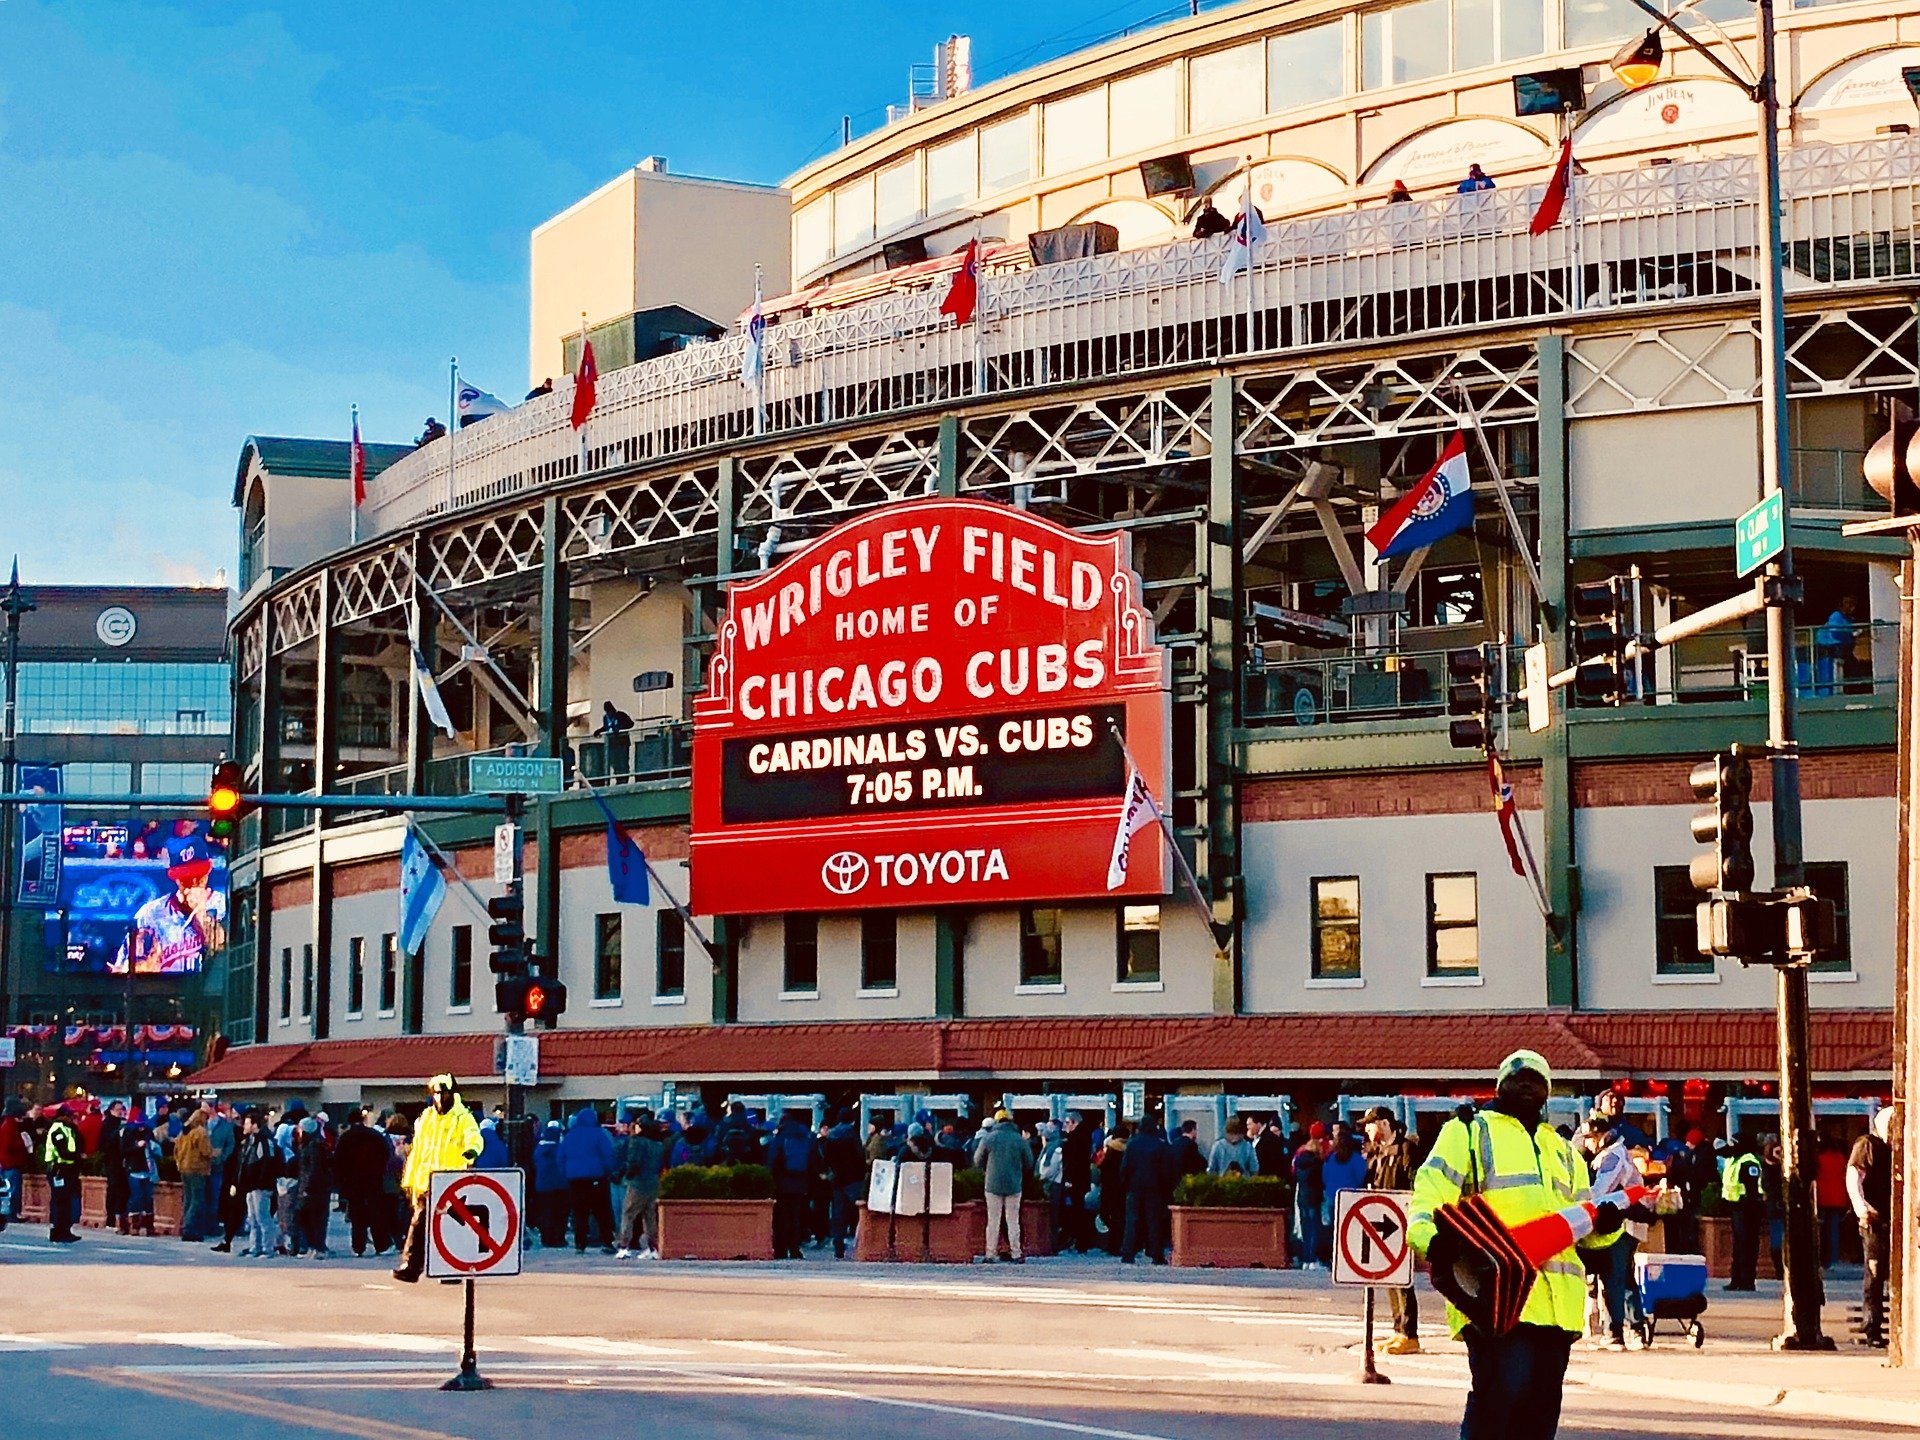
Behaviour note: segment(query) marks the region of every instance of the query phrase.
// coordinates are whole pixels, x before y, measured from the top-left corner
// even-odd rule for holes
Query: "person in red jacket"
[[[18,1099],[8,1102],[4,1114],[0,1116],[0,1192],[0,1224],[19,1220],[21,1211],[23,1174],[31,1154],[26,1125],[26,1108]]]
[[[84,1153],[90,1156],[98,1153],[104,1124],[104,1115],[98,1099],[91,1099],[86,1102],[85,1111],[74,1122],[82,1143]]]

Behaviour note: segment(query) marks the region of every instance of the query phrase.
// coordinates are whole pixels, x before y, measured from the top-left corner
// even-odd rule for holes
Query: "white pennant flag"
[[[417,646],[411,649],[415,679],[423,705],[432,724],[444,732],[450,740],[457,740],[458,735],[441,694],[424,656]]]
[[[1119,889],[1126,882],[1131,839],[1135,834],[1157,822],[1159,813],[1146,781],[1137,768],[1130,765],[1128,782],[1113,845],[1107,878],[1107,889]]]

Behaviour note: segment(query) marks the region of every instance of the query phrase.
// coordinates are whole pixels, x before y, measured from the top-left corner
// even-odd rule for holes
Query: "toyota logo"
[[[867,883],[870,871],[869,861],[863,856],[854,852],[842,851],[829,856],[823,864],[821,875],[823,884],[828,891],[839,896],[848,896],[860,891]]]

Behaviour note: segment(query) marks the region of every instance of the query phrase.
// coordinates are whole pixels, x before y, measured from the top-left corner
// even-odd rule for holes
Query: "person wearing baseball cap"
[[[1386,1105],[1371,1106],[1362,1117],[1369,1189],[1404,1193],[1412,1188],[1416,1155],[1398,1115]],[[1411,1284],[1389,1290],[1393,1335],[1379,1348],[1386,1355],[1419,1354],[1417,1288]]]
[[[179,974],[201,969],[206,957],[225,946],[224,907],[211,881],[214,860],[208,841],[195,833],[168,838],[165,848],[166,873],[174,892],[151,899],[136,912],[132,926],[130,966],[135,972]]]
[[[436,1171],[469,1169],[481,1151],[482,1141],[474,1115],[463,1103],[453,1076],[445,1072],[430,1077],[427,1087],[431,1103],[415,1123],[413,1138],[401,1179],[402,1189],[413,1207],[398,1267],[391,1272],[395,1279],[415,1284],[424,1272],[427,1208],[432,1176]]]
[[[1478,1193],[1508,1228],[1593,1199],[1587,1162],[1543,1117],[1552,1084],[1552,1068],[1540,1053],[1522,1048],[1505,1057],[1496,1071],[1496,1099],[1472,1117],[1449,1119],[1415,1178],[1408,1239],[1424,1256],[1436,1237],[1435,1211]],[[1565,1374],[1572,1345],[1585,1329],[1585,1272],[1573,1246],[1543,1263],[1526,1298],[1519,1323],[1502,1335],[1484,1331],[1448,1303],[1449,1329],[1467,1345],[1471,1385],[1460,1432],[1462,1440],[1551,1440],[1557,1431]],[[1602,1204],[1584,1248],[1611,1245],[1623,1220],[1622,1208]]]

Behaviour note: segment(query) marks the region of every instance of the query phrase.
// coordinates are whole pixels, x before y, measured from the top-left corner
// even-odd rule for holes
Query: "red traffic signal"
[[[545,986],[537,981],[527,985],[523,999],[524,1012],[529,1019],[540,1019],[545,1012],[548,996]]]

